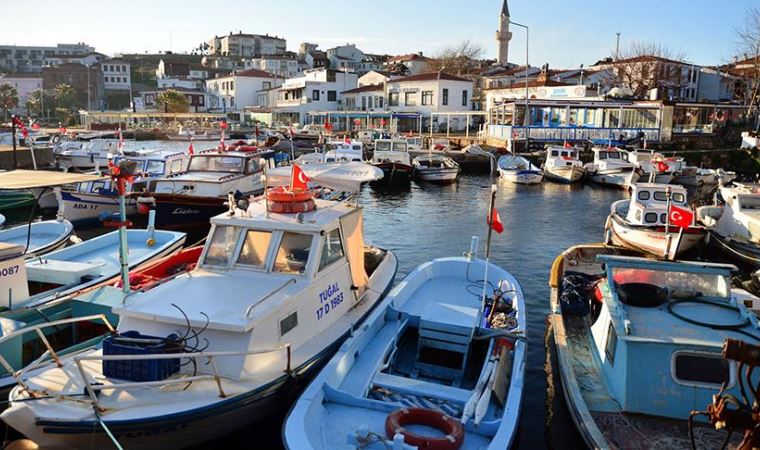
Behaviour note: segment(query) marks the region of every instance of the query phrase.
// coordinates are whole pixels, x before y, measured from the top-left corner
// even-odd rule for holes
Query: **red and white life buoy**
[[[385,426],[387,437],[392,438],[397,434],[403,434],[405,443],[426,450],[456,450],[460,448],[464,440],[464,430],[460,422],[454,418],[435,410],[420,408],[401,408],[394,411],[387,417]],[[408,431],[403,427],[414,424],[426,425],[440,430],[446,434],[442,437],[425,436]]]
[[[268,211],[273,213],[292,214],[308,212],[316,209],[316,204],[311,193],[307,190],[292,190],[281,186],[268,189],[266,193],[266,197],[268,201]]]

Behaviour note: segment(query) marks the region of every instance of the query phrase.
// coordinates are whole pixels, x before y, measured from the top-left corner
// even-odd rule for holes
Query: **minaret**
[[[512,38],[512,34],[509,30],[509,26],[510,16],[508,6],[508,0],[504,0],[500,16],[499,24],[499,28],[496,33],[496,38],[498,45],[497,65],[505,66],[508,62],[508,58],[509,42]]]

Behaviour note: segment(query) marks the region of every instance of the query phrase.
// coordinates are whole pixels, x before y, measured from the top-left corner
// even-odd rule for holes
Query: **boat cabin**
[[[735,266],[694,262],[665,262],[633,257],[601,255],[597,259],[605,265],[606,279],[599,287],[603,298],[599,315],[591,328],[595,357],[609,394],[608,398],[600,395],[592,409],[644,414],[684,420],[692,410],[703,410],[723,384],[727,384],[727,392],[738,395],[736,365],[720,356],[725,338],[748,339],[746,333],[760,337],[758,318],[730,293],[730,278]],[[710,324],[739,324],[728,330],[711,329]]]
[[[365,251],[362,227],[362,209],[345,203],[316,200],[316,210],[298,214],[269,213],[267,201],[262,198],[249,204],[245,210],[235,209],[234,214],[226,213],[210,219],[212,226],[196,269],[142,294],[134,295],[125,307],[116,311],[120,316],[120,331],[135,330],[156,336],[166,336],[190,326],[209,342],[208,351],[267,349],[289,344],[294,367],[302,364],[304,355],[314,355],[320,342],[313,342],[314,336],[324,331],[350,311],[364,296],[369,278],[382,258],[374,258],[370,250]],[[288,356],[285,350],[217,359],[217,367],[224,376],[234,379],[282,373]],[[197,370],[210,373],[211,369],[200,366]]]
[[[608,148],[593,148],[592,150],[594,154],[594,163],[607,162],[612,162],[616,161],[619,162],[630,163],[627,152],[617,148],[612,147]]]
[[[579,149],[572,147],[561,147],[551,146],[547,148],[547,154],[546,165],[550,167],[560,167],[565,166],[580,165]]]
[[[348,142],[342,140],[338,141],[327,141],[328,150],[324,154],[323,162],[328,163],[351,162],[361,162],[364,160],[363,145],[361,141],[355,140],[349,140]]]
[[[409,143],[407,140],[399,139],[379,139],[375,141],[375,146],[374,148],[375,152],[380,151],[408,152]]]
[[[139,174],[131,185],[131,192],[153,191],[155,186],[155,178],[181,173],[185,170],[187,155],[181,152],[139,151],[132,151],[114,157],[114,163],[117,167],[122,161],[136,162],[135,174]],[[79,183],[76,189],[77,192],[117,196],[117,193],[109,179]]]
[[[679,185],[669,185],[653,183],[637,183],[631,187],[631,199],[628,206],[628,211],[626,215],[626,220],[631,223],[646,225],[658,225],[665,226],[668,219],[667,215],[668,209],[668,198],[670,199],[670,203],[683,209],[690,209],[687,200],[687,189]]]

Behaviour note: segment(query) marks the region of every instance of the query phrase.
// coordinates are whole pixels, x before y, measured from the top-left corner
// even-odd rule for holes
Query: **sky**
[[[236,32],[277,35],[286,38],[288,50],[296,50],[302,41],[318,43],[323,50],[340,44],[353,43],[367,53],[400,54],[422,51],[426,55],[434,55],[445,47],[468,39],[483,45],[485,58],[496,58],[496,43],[494,37],[502,0],[301,0],[267,1],[134,0],[117,2],[112,0],[35,0],[33,22],[25,20],[5,21],[0,29],[0,44],[49,45],[57,43],[85,42],[105,54],[169,51],[188,52],[211,37]],[[758,0],[625,0],[616,2],[597,0],[512,0],[509,5],[512,20],[530,27],[529,62],[536,67],[547,63],[553,68],[568,68],[589,65],[610,54],[616,44],[616,33],[620,32],[621,50],[635,41],[660,43],[694,63],[704,65],[722,64],[730,61],[737,47],[734,29],[742,24],[747,7],[758,6]],[[522,65],[525,61],[525,29],[513,27],[509,61]]]

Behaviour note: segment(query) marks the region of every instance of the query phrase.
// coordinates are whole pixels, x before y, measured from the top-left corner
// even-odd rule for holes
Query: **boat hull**
[[[574,166],[569,166],[567,167],[558,167],[546,168],[544,171],[544,176],[549,180],[566,184],[571,184],[579,181],[582,179],[585,172],[582,167]]]
[[[726,238],[713,231],[709,231],[704,239],[709,248],[719,251],[728,259],[751,267],[756,269],[760,267],[760,246],[747,242],[743,242]]]
[[[616,214],[612,214],[609,218],[607,228],[611,234],[612,243],[634,250],[645,252],[658,257],[665,257],[672,260],[695,247],[704,238],[705,232],[703,228],[690,228],[684,231],[679,243],[677,228],[673,228],[671,232],[666,234],[663,226],[632,225]],[[668,244],[668,234],[670,238],[670,244]]]
[[[519,184],[538,184],[542,182],[544,175],[544,173],[540,171],[530,170],[516,171],[499,169],[501,177],[508,182]]]
[[[91,223],[98,223],[118,213],[119,213],[119,198],[115,196],[104,195],[85,193],[70,191],[61,191],[61,200],[64,206],[64,217],[76,225]],[[128,197],[125,199],[126,213],[129,216],[137,213],[137,206],[136,199]]]
[[[630,170],[626,171],[621,171],[599,172],[589,174],[589,179],[593,182],[598,184],[622,189],[626,189],[633,184],[634,184],[639,180],[640,176],[635,170]]]
[[[438,184],[446,185],[456,183],[460,170],[456,168],[427,168],[425,169],[416,169],[414,173],[415,178],[421,181]]]
[[[29,225],[21,225],[0,231],[0,242],[20,245],[26,247],[29,242],[28,250],[25,255],[26,259],[46,254],[64,247],[68,242],[73,233],[74,227],[70,222],[65,221],[59,222],[55,220],[50,221],[37,222],[31,223],[31,238],[28,234],[30,229]]]
[[[191,230],[209,226],[211,218],[227,210],[224,204],[227,200],[226,198],[167,194],[154,194],[156,217],[155,226],[160,229],[177,230]]]
[[[371,182],[372,186],[395,186],[400,187],[407,186],[410,184],[413,174],[413,167],[405,164],[393,163],[380,163],[372,165],[383,170],[383,178],[379,180]]]
[[[19,209],[31,207],[35,204],[36,200],[32,193],[29,191],[0,191],[0,211],[3,211]]]

